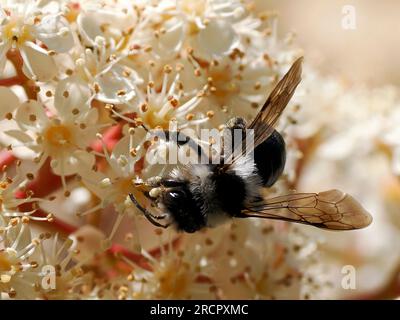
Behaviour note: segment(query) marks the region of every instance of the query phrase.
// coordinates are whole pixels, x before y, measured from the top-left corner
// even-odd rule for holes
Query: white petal
[[[99,21],[97,21],[95,17],[91,15],[80,14],[77,19],[78,28],[83,40],[92,45],[93,45],[96,37],[102,35],[102,32],[100,28],[100,24]]]
[[[27,159],[31,160],[41,152],[41,147],[35,144],[33,138],[24,132],[20,130],[16,130],[12,129],[13,130],[8,130],[4,131],[4,135],[7,139],[6,141],[7,145],[11,145],[13,148],[13,154],[17,157],[22,160]]]
[[[122,176],[130,175],[128,174],[133,171],[134,163],[135,163],[134,158],[130,155],[129,151],[129,142],[130,138],[128,134],[118,141],[114,147],[111,156],[111,162],[110,164],[116,174]],[[120,159],[127,160],[121,162]],[[121,164],[126,162],[126,166]]]
[[[74,42],[73,38],[72,33],[67,20],[63,17],[59,15],[48,15],[43,18],[38,26],[37,25],[36,31],[38,39],[45,43],[49,50],[53,50],[60,53],[68,51],[73,46]],[[59,31],[65,29],[65,32],[61,32]]]
[[[97,124],[98,118],[98,110],[95,108],[91,108],[88,112],[78,119],[75,119],[75,124],[70,128],[73,133],[73,140],[78,148],[85,149],[96,139],[96,134],[98,130],[95,125]],[[79,126],[81,123],[85,125],[84,127]]]
[[[0,123],[0,145],[7,146],[11,145],[14,146],[21,145],[21,143],[6,133],[7,131],[12,130],[21,131],[21,129],[14,120],[2,120]],[[37,154],[31,150],[35,148],[28,149],[27,147],[21,146],[13,149],[13,153],[17,158],[21,159],[28,159],[32,160]]]
[[[18,98],[12,90],[6,87],[4,87],[0,86],[0,120],[4,119],[5,115],[14,111],[19,105],[19,100]]]
[[[57,68],[53,58],[49,56],[46,50],[35,44],[31,42],[27,42],[22,46],[20,46],[20,51],[23,58],[24,65],[22,69],[25,75],[31,79],[41,81],[47,81],[53,78],[57,73]]]
[[[66,154],[63,156],[59,156],[53,159],[57,160],[55,166],[51,168],[55,174],[60,175],[65,175],[65,176],[74,174],[78,172],[80,167],[82,166],[86,168],[92,168],[95,163],[95,156],[85,151],[80,150],[76,150],[71,154]]]
[[[7,53],[11,46],[10,42],[7,41],[0,44],[0,76],[3,76],[4,69],[7,61],[6,57],[6,53]]]
[[[153,45],[154,49],[156,53],[163,57],[168,54],[173,54],[180,50],[182,46],[185,35],[184,32],[184,26],[183,21],[178,20],[175,18],[169,20],[164,24],[164,28],[168,31],[166,33],[161,35],[160,37],[156,39],[155,45]]]
[[[45,126],[48,121],[44,108],[41,104],[34,100],[29,100],[18,107],[15,117],[15,119],[19,126],[24,129],[28,129],[39,130]]]
[[[63,8],[64,5],[63,1],[43,0],[40,0],[35,3],[35,6],[39,7],[42,13],[47,14],[56,14],[60,12]]]
[[[99,118],[99,114],[98,109],[94,108],[91,108],[85,115],[84,119],[85,124],[89,126],[96,125],[97,122]]]
[[[117,29],[122,30],[126,29],[136,24],[137,18],[136,11],[131,9],[134,7],[129,3],[132,1],[127,1],[124,9],[126,9],[127,13],[122,12],[122,5],[120,10],[109,10],[109,8],[105,7],[99,10],[98,9],[87,13],[93,15],[100,25],[107,23],[113,27]]]
[[[64,119],[72,119],[78,116],[87,112],[89,107],[90,90],[85,82],[78,77],[73,76],[62,80],[59,82],[56,88],[54,106],[60,116]],[[73,109],[77,109],[80,113],[73,114]]]
[[[205,28],[200,31],[197,37],[197,48],[203,52],[211,57],[224,55],[229,53],[237,43],[238,38],[231,24],[226,21],[222,21],[214,19],[209,22]]]
[[[130,14],[125,14],[120,10],[111,11],[106,9],[103,10],[99,8],[88,10],[80,14],[77,19],[77,23],[79,30],[80,34],[85,42],[89,44],[94,44],[97,36],[104,36],[104,35],[101,29],[101,25],[107,24],[114,30],[112,31],[120,32],[134,25],[136,21],[136,16],[134,12]]]
[[[129,101],[136,95],[134,89],[133,85],[126,81],[121,74],[119,68],[115,67],[108,72],[100,75],[96,77],[96,81],[99,85],[101,89],[99,93],[96,96],[97,99],[103,102],[108,103],[112,103],[121,104],[121,96],[118,95],[118,91],[122,90],[127,93],[123,96],[124,101]],[[132,74],[132,80],[135,81]]]
[[[1,8],[0,9],[0,24],[1,24],[3,23],[5,18],[7,18],[7,15],[5,11]]]
[[[79,250],[79,254],[73,258],[77,261],[88,261],[93,258],[95,254],[99,253],[102,249],[102,242],[105,238],[104,233],[98,229],[94,227],[89,225],[85,225],[80,228],[75,232],[70,235],[69,234],[69,238],[73,240],[74,244],[73,249],[75,250]]]
[[[28,135],[22,131],[18,130],[8,130],[4,133],[15,139],[19,142],[24,143],[28,143],[33,142],[33,139]]]
[[[105,198],[107,193],[110,192],[110,188],[105,188],[101,186],[101,181],[106,178],[105,174],[99,171],[93,171],[91,167],[87,167],[84,165],[80,165],[77,172],[82,178],[82,181],[85,186],[86,187],[97,196],[102,199],[104,199]]]

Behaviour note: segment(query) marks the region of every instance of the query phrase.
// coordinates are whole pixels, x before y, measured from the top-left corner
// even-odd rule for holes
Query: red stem
[[[8,166],[13,163],[16,159],[16,157],[9,151],[5,150],[1,150],[0,153],[0,170],[4,171],[3,170],[5,166]]]
[[[30,99],[36,100],[37,96],[36,83],[28,78],[23,72],[22,70],[23,64],[23,60],[19,50],[15,49],[10,49],[7,53],[7,57],[14,66],[17,74],[17,76],[20,80],[20,84],[24,89],[29,100]]]
[[[127,249],[121,245],[119,244],[112,244],[112,245],[108,250],[109,253],[115,255],[121,254],[130,260],[137,265],[146,270],[151,271],[152,269],[151,265],[149,264],[147,259],[143,256],[140,254],[135,253]]]
[[[51,223],[51,226],[62,232],[66,234],[70,234],[78,230],[77,229],[75,226],[69,224],[54,216],[53,215],[53,219]],[[39,217],[47,217],[48,215],[49,214],[40,209],[37,209],[34,214],[34,216]]]
[[[52,192],[58,189],[61,185],[61,178],[53,173],[50,166],[50,159],[47,159],[43,166],[39,170],[37,175],[35,179],[30,182],[27,186],[27,190],[32,191],[35,197],[42,197],[42,198],[47,196]],[[26,197],[26,192],[21,190],[16,192],[16,198],[22,199]],[[24,210],[26,209],[24,206],[20,208]]]
[[[5,86],[7,87],[15,85],[21,85],[24,83],[25,79],[17,75],[12,77],[0,79],[0,86]]]

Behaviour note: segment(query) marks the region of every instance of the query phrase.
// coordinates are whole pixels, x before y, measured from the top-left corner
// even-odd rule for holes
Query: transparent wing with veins
[[[232,163],[238,160],[242,156],[249,153],[268,138],[272,134],[277,123],[282,113],[288,104],[301,80],[302,66],[303,57],[299,57],[293,64],[289,70],[278,83],[270,94],[263,106],[253,120],[247,127],[247,134],[253,135],[254,143],[249,146],[246,142],[246,137],[243,137],[243,140],[241,144],[239,143],[233,153],[227,156],[227,163]]]
[[[339,190],[330,190],[325,192],[315,193],[297,193],[286,195],[264,200],[253,204],[242,211],[240,217],[253,217],[282,220],[310,225],[321,228],[336,230],[348,230],[364,228],[372,222],[372,217],[353,197]]]
[[[271,135],[278,120],[294,93],[301,80],[302,66],[303,57],[301,57],[295,61],[289,70],[276,86],[273,90],[257,115],[247,128],[249,129],[253,129],[255,138],[254,147],[256,147],[264,141]]]

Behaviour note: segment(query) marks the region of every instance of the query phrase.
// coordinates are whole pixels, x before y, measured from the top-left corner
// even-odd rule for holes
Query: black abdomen
[[[217,174],[213,175],[213,182],[215,185],[215,193],[220,205],[221,209],[225,212],[232,216],[237,216],[241,211],[243,207],[244,201],[246,196],[246,192],[245,183],[242,178],[237,175],[233,173],[226,173],[222,174]]]
[[[256,147],[254,151],[254,158],[258,171],[258,173],[262,179],[263,183],[265,187],[270,187],[276,182],[283,172],[286,160],[286,156],[285,143],[283,137],[275,129],[270,137],[261,144]]]

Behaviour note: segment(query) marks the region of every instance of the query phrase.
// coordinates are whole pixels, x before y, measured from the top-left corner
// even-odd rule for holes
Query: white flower
[[[151,27],[145,26],[146,33],[141,34],[143,38],[147,39],[147,43],[152,47],[157,55],[163,57],[170,56],[182,49],[184,45],[192,47],[198,55],[205,59],[210,59],[223,56],[229,54],[238,42],[238,36],[232,25],[232,17],[240,16],[244,11],[243,5],[238,1],[187,1],[185,0],[176,2],[167,0],[159,3],[154,7],[149,6],[144,9],[144,14],[148,19],[147,24]]]
[[[99,232],[94,232],[89,226],[70,235],[67,239],[63,240],[56,234],[52,237],[47,236],[41,244],[37,251],[39,265],[38,269],[41,282],[36,287],[38,297],[42,299],[77,299],[89,293],[93,284],[93,275],[90,266],[86,265],[96,252],[93,250],[95,246],[91,246],[92,252],[88,254],[87,250],[89,250],[88,244],[99,241]],[[54,288],[43,286],[43,277],[54,277]],[[42,268],[45,266],[53,268],[55,273],[50,273]],[[86,270],[82,269],[86,266]]]
[[[72,47],[73,41],[70,28],[68,22],[63,18],[61,14],[53,14],[42,12],[40,7],[34,2],[17,2],[13,3],[1,1],[4,3],[0,11],[0,73],[2,73],[5,65],[7,52],[12,48],[17,48],[23,59],[23,71],[25,75],[34,80],[45,81],[54,77],[57,72],[57,68],[51,55],[56,52],[66,52]]]
[[[90,271],[84,272],[82,268],[87,259],[77,259],[81,253],[79,249],[83,247],[85,242],[91,241],[89,232],[79,233],[64,241],[60,241],[57,233],[53,238],[50,233],[40,233],[37,238],[31,238],[29,219],[26,217],[21,219],[15,218],[6,223],[0,217],[0,252],[0,293],[6,293],[10,298],[21,299],[70,299],[80,297],[84,288],[92,286]]]
[[[210,105],[224,113],[226,118],[231,118],[235,116],[240,116],[249,119],[255,116],[258,109],[262,106],[266,99],[268,93],[272,88],[279,71],[274,68],[271,68],[262,56],[252,60],[245,56],[244,52],[236,51],[236,53],[242,57],[226,58],[207,64],[199,65],[198,67],[202,74],[202,78],[206,80],[210,87],[210,93],[203,105]]]
[[[26,217],[21,219],[16,218],[6,221],[0,214],[0,293],[8,294],[9,298],[27,299],[31,299],[36,297],[34,285],[38,282],[39,278],[36,269],[38,265],[34,260],[29,261],[29,259],[34,253],[41,240],[37,239],[31,240],[31,236],[29,228],[29,218]]]
[[[135,263],[122,256],[121,259],[131,266],[133,270],[127,278],[125,285],[132,298],[137,299],[205,299],[211,296],[216,297],[218,293],[215,291],[216,287],[213,281],[213,274],[215,266],[211,263],[206,261],[206,253],[209,252],[209,238],[203,237],[203,241],[189,237],[183,236],[171,241],[171,233],[155,232],[160,244],[160,254],[155,256],[145,249],[141,250],[145,262],[146,268],[141,264]],[[125,294],[125,298],[130,297]],[[161,247],[165,245],[165,249]]]
[[[27,171],[22,169],[20,163],[16,167],[16,175],[11,179],[4,173],[0,181],[0,216],[8,221],[13,218],[22,217],[26,219],[31,219],[37,221],[52,221],[53,217],[50,213],[45,217],[33,216],[36,210],[33,203],[41,202],[45,200],[38,198],[34,198],[30,192],[27,192],[25,198],[17,198],[16,193],[25,187],[34,175],[28,171],[25,175],[22,171]],[[30,203],[33,208],[29,211],[24,211],[18,208],[22,205]]]
[[[19,128],[5,131],[7,135],[14,139],[10,144],[16,148],[25,147],[34,151],[36,155],[35,160],[40,168],[47,158],[51,157],[51,166],[54,172],[62,177],[64,187],[66,189],[65,176],[77,173],[77,167],[82,163],[94,164],[94,156],[86,151],[93,141],[98,130],[97,125],[98,113],[96,109],[89,106],[90,93],[87,87],[77,77],[70,77],[59,82],[54,94],[54,106],[46,110],[38,101],[30,100],[19,105],[15,105],[15,121]],[[12,95],[11,91],[3,91],[9,99]]]
[[[136,153],[137,145],[134,143],[135,139],[131,129],[131,133],[124,136],[114,147],[113,151],[110,155],[103,141],[103,158],[104,156],[110,169],[105,172],[101,172],[89,166],[81,165],[78,172],[82,175],[82,182],[96,195],[100,198],[101,202],[97,208],[102,208],[109,204],[114,204],[120,213],[124,213],[126,207],[125,200],[129,192],[133,192],[134,187],[133,182],[137,174],[134,167],[136,162],[140,159]],[[80,214],[86,214],[97,210],[93,208],[87,212]],[[103,137],[99,136],[100,140]]]
[[[79,14],[76,20],[78,29],[84,43],[88,45],[95,45],[97,36],[105,39],[117,48],[122,48],[124,45],[127,37],[135,26],[138,18],[135,8],[131,1],[124,0],[122,1],[104,1],[100,2],[96,1],[85,1],[80,3],[79,10]]]
[[[142,83],[134,69],[123,64],[121,60],[125,58],[125,54],[119,54],[111,45],[107,45],[104,38],[97,37],[92,49],[85,49],[84,51],[76,61],[76,73],[92,90],[94,95],[93,98],[105,103],[123,103],[124,100],[131,100],[136,94],[134,85]]]
[[[213,123],[217,123],[220,118],[220,113],[214,111],[211,105],[204,103],[205,97],[210,95],[207,82],[202,85],[198,82],[188,88],[186,82],[180,78],[186,77],[187,73],[196,72],[191,65],[187,66],[188,70],[178,62],[174,69],[168,64],[161,66],[150,60],[150,70],[145,83],[135,86],[136,97],[129,101],[122,96],[123,105],[115,105],[107,106],[112,114],[126,121],[133,127],[138,127],[137,133],[143,132],[143,128],[151,132],[137,140],[139,135],[135,134],[135,140],[137,144],[135,148],[136,160],[145,157],[144,170],[140,173],[146,176],[157,174],[153,167],[146,165],[157,163],[166,163],[167,150],[174,147],[174,142],[168,142],[165,138],[154,139],[154,131],[161,130],[180,131],[195,140],[200,144],[209,142],[199,140],[201,128],[214,127]],[[181,153],[188,151],[187,147],[176,150]],[[161,79],[154,76],[160,73],[162,74]],[[226,121],[222,120],[218,126]]]
[[[193,92],[185,92],[185,86],[180,80],[180,73],[183,72],[178,64],[177,71],[174,75],[171,65],[164,65],[162,72],[162,79],[155,79],[152,68],[148,75],[148,81],[142,85],[135,86],[135,90],[137,97],[132,101],[124,100],[127,105],[122,111],[124,113],[136,113],[136,117],[149,129],[161,128],[168,129],[171,120],[177,121],[178,129],[202,124],[208,121],[208,117],[200,114],[196,116],[195,111],[206,93],[206,87],[198,88]],[[115,110],[111,110],[118,115]]]
[[[308,288],[306,274],[308,269],[317,263],[315,256],[316,244],[312,239],[308,238],[294,226],[288,226],[283,223],[273,223],[269,221],[251,220],[232,221],[232,225],[217,229],[211,229],[204,233],[198,235],[198,243],[204,242],[209,245],[203,251],[210,267],[213,271],[212,276],[220,293],[220,298],[231,299],[280,299],[284,298],[295,299],[301,299],[312,296],[315,291]],[[312,280],[315,284],[319,281],[316,275],[312,274]]]

